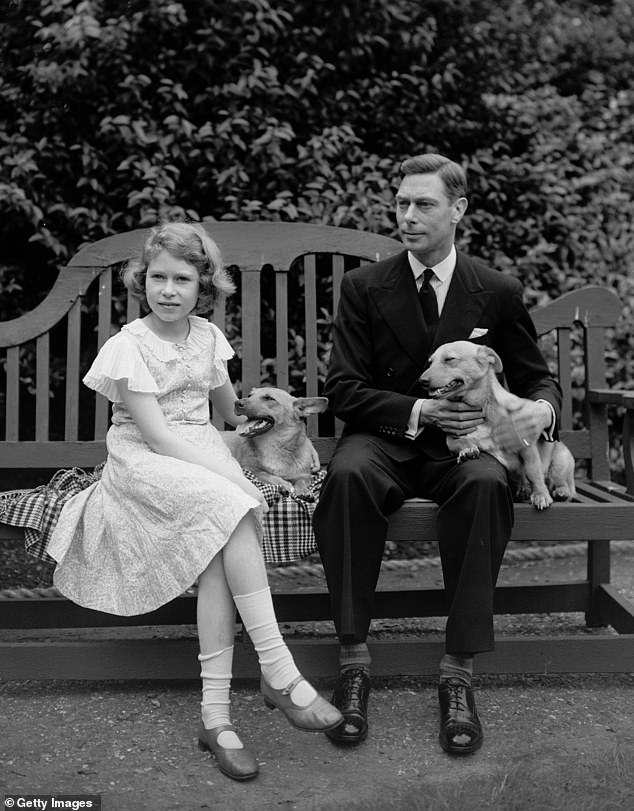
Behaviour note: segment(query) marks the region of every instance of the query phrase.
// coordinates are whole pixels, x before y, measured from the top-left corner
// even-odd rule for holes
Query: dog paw
[[[476,459],[480,457],[480,452],[479,448],[475,447],[472,447],[461,450],[457,458],[457,463],[460,464],[470,459]]]
[[[568,487],[564,485],[553,488],[551,491],[551,495],[554,501],[560,502],[569,501],[572,497],[572,493]]]
[[[538,510],[542,511],[550,507],[553,502],[553,500],[548,492],[541,492],[535,493],[535,492],[531,494],[530,501],[533,507]]]
[[[519,502],[525,502],[530,501],[531,497],[531,491],[529,487],[522,485],[523,486],[518,486],[515,492],[515,500]]]

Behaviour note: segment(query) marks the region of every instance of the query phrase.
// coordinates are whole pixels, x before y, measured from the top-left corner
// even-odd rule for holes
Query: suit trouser
[[[373,601],[386,539],[388,515],[400,507],[404,500],[416,496],[431,498],[438,504],[437,533],[447,602],[446,649],[448,653],[476,653],[493,649],[493,594],[502,559],[513,526],[513,499],[506,469],[488,453],[458,465],[455,457],[432,459],[413,445],[405,453],[371,434],[349,434],[341,439],[330,463],[313,520],[316,539],[326,576],[335,627],[341,643],[365,642],[370,625]]]

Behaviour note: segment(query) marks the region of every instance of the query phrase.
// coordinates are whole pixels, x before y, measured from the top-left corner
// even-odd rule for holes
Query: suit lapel
[[[471,261],[464,254],[458,253],[456,265],[450,284],[439,322],[432,350],[441,345],[448,342],[467,339],[474,327],[478,325],[482,314],[492,294],[489,290],[484,289],[476,273]]]
[[[456,265],[441,315],[433,344],[430,345],[415,282],[406,251],[395,257],[392,265],[388,268],[383,282],[379,285],[369,287],[369,293],[381,315],[403,349],[421,370],[426,367],[429,356],[436,347],[446,342],[468,338],[473,328],[477,326],[481,316],[492,294],[489,290],[484,289],[470,259],[458,252]]]
[[[369,288],[369,293],[381,315],[404,350],[418,366],[425,367],[429,353],[429,349],[425,325],[414,278],[406,251],[396,256],[393,264],[387,271],[384,282],[379,286]]]

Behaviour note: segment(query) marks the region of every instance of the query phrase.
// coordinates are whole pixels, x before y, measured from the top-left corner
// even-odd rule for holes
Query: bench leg
[[[610,564],[610,541],[588,542],[587,561],[587,578],[589,582],[590,594],[590,604],[585,616],[586,626],[591,627],[605,627],[608,623],[601,611],[598,594],[598,587],[603,584],[609,584],[611,575]]]

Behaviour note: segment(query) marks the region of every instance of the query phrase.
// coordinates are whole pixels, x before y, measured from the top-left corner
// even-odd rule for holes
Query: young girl
[[[130,264],[122,277],[131,294],[146,302],[150,313],[130,323],[104,344],[83,382],[113,401],[112,425],[107,434],[108,457],[100,480],[72,498],[63,509],[48,551],[57,562],[53,581],[63,594],[82,606],[119,615],[147,613],[175,598],[198,579],[197,612],[202,683],[200,746],[213,752],[222,772],[238,781],[254,777],[259,769],[253,755],[243,745],[230,722],[229,706],[236,606],[257,652],[261,669],[261,689],[265,702],[282,710],[292,725],[302,729],[325,730],[336,726],[343,717],[301,676],[279,632],[260,548],[261,521],[266,505],[260,492],[244,475],[209,419],[209,398],[222,417],[235,426],[241,419],[234,414],[235,395],[225,364],[234,353],[219,329],[193,312],[210,310],[219,294],[233,292],[233,286],[222,265],[218,248],[199,225],[172,222],[152,231],[144,246],[140,262]]]

